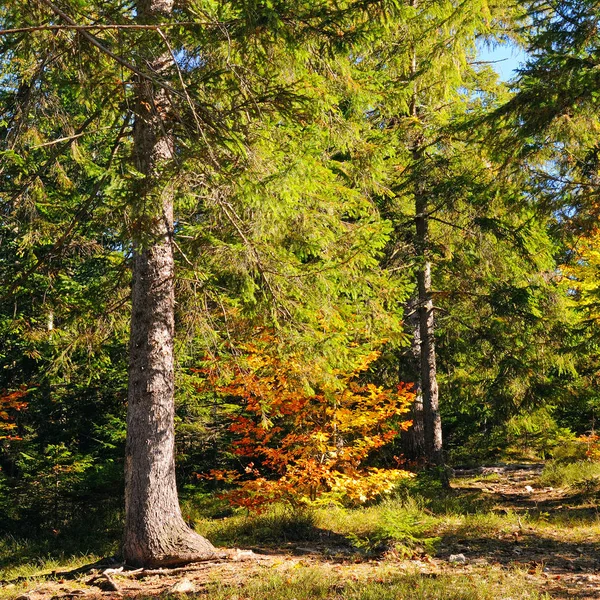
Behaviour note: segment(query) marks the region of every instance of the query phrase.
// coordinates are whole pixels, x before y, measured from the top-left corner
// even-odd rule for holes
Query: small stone
[[[194,583],[187,578],[183,578],[178,582],[171,587],[169,591],[172,593],[192,593],[196,592],[196,587]]]
[[[463,564],[467,562],[465,555],[461,553],[462,554],[450,555],[449,558],[449,562],[455,564]]]
[[[255,553],[250,550],[246,550],[236,549],[230,554],[230,559],[234,561],[238,561],[251,560],[256,557]]]
[[[525,487],[525,491],[528,493],[532,493],[534,492],[534,488],[529,485],[526,485]]]

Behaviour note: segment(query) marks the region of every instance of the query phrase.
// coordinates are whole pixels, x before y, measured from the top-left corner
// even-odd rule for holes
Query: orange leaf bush
[[[231,368],[228,381],[223,382],[218,363],[203,371],[202,391],[211,391],[240,405],[244,411],[232,418],[230,430],[234,438],[231,449],[244,466],[237,471],[215,470],[201,476],[237,484],[235,488],[225,494],[232,503],[253,510],[273,501],[287,501],[294,505],[335,502],[345,504],[360,504],[391,491],[398,480],[411,476],[407,471],[368,467],[364,464],[373,453],[393,440],[401,430],[406,430],[412,423],[402,419],[415,397],[408,384],[400,384],[393,390],[359,381],[359,376],[378,355],[375,351],[363,358],[352,373],[338,373],[325,384],[312,389],[305,377],[305,369],[291,357],[282,358],[268,354],[268,344],[253,343],[244,346],[245,353],[243,364],[238,363]]]
[[[19,439],[17,436],[11,435],[12,430],[16,429],[15,417],[16,413],[26,410],[27,404],[23,399],[28,393],[27,388],[21,387],[20,389],[10,392],[4,392],[0,393],[0,439]]]

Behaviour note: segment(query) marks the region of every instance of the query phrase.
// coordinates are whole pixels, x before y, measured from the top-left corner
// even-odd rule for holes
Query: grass
[[[376,557],[390,551],[399,557],[409,557],[421,554],[434,555],[439,549],[443,536],[453,529],[465,531],[465,535],[492,536],[500,532],[511,531],[517,524],[517,516],[495,512],[490,498],[478,493],[455,494],[444,491],[436,480],[425,475],[417,478],[399,490],[396,497],[371,506],[349,509],[332,505],[324,508],[293,510],[281,505],[272,506],[262,514],[254,515],[239,510],[229,517],[216,520],[206,516],[222,509],[214,504],[214,498],[200,497],[186,505],[186,512],[194,516],[196,530],[219,546],[241,546],[280,545],[295,542],[309,542],[326,546],[325,552],[351,551],[361,558]]]
[[[251,599],[256,600],[310,600],[314,599],[331,600],[452,600],[535,599],[548,598],[537,590],[526,573],[515,569],[504,571],[496,568],[474,571],[468,575],[451,573],[422,574],[415,569],[401,573],[396,566],[384,565],[366,576],[362,573],[352,574],[336,572],[334,567],[304,567],[288,569],[241,585],[215,585],[208,588],[208,596],[213,600]]]
[[[26,593],[43,582],[55,578],[52,571],[69,571],[97,561],[101,558],[117,554],[119,550],[122,514],[117,511],[104,517],[87,523],[79,522],[62,532],[39,532],[28,537],[9,534],[0,537],[0,581],[20,580],[15,584],[7,587],[0,586],[0,599],[4,600]],[[63,586],[76,586],[75,582],[66,582]]]
[[[580,461],[569,463],[565,463],[552,461],[547,463],[544,468],[540,478],[540,483],[545,486],[562,487],[569,487],[586,491],[597,491],[600,487],[600,463],[585,461]]]
[[[392,550],[401,556],[410,556],[420,553],[434,554],[440,540],[439,531],[462,524],[483,534],[506,527],[506,519],[493,512],[475,513],[473,500],[469,498],[463,501],[458,498],[437,499],[435,503],[437,511],[430,510],[425,499],[411,497],[388,500],[376,505],[353,509],[334,506],[309,510],[292,510],[281,505],[272,506],[262,514],[254,515],[240,512],[218,521],[199,516],[195,522],[196,530],[219,546],[255,546],[266,545],[279,546],[296,542],[302,542],[325,545],[334,553],[338,550],[348,549],[362,557],[373,557]]]
[[[117,540],[105,541],[101,543],[89,545],[88,540],[83,539],[58,537],[50,539],[46,538],[20,538],[10,535],[0,538],[0,580],[8,580],[19,577],[26,577],[45,570],[50,571],[58,568],[62,569],[75,568],[84,564],[96,561],[101,557],[116,554],[119,545]]]
[[[312,552],[311,559],[295,559],[294,567],[284,566],[247,576],[248,565],[236,567],[246,575],[234,585],[218,579],[209,584],[210,599],[221,600],[302,600],[310,598],[342,600],[422,598],[427,599],[543,598],[539,591],[544,581],[541,570],[532,574],[530,560],[520,555],[531,551],[533,556],[576,555],[583,546],[585,556],[593,556],[600,548],[600,519],[596,510],[596,490],[582,488],[582,482],[591,481],[600,473],[600,465],[562,465],[549,463],[542,476],[543,485],[568,486],[576,491],[577,500],[555,512],[532,504],[530,508],[498,506],[502,499],[472,487],[479,481],[484,487],[498,478],[462,480],[460,490],[446,491],[424,475],[398,491],[397,496],[377,504],[351,509],[334,506],[297,510],[281,505],[271,507],[261,514],[251,515],[240,509],[233,510],[213,495],[204,495],[189,499],[183,505],[184,516],[195,524],[197,530],[219,546],[288,548],[292,551],[309,548]],[[0,538],[0,579],[31,578],[9,590],[0,587],[0,599],[9,598],[32,587],[35,576],[42,574],[50,578],[52,570],[69,570],[116,552],[118,545],[117,536],[107,536],[90,545],[89,531],[75,539],[56,538],[38,539]],[[450,554],[465,552],[471,563],[459,566],[446,562]]]
[[[20,539],[9,536],[0,539],[0,560],[4,566],[0,570],[0,580],[10,581],[17,580],[16,582],[4,587],[0,586],[0,599],[7,600],[29,592],[43,582],[56,579],[52,571],[68,571],[95,562],[101,558],[99,555],[82,553],[70,555],[56,547],[54,552],[48,552],[46,547],[30,540]],[[65,584],[71,587],[83,587],[75,582],[69,582]]]

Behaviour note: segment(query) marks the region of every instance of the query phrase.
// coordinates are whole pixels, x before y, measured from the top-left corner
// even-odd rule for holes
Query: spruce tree
[[[442,438],[436,352],[434,292],[432,281],[435,277],[437,251],[434,230],[447,223],[452,227],[463,190],[452,190],[448,180],[461,180],[461,174],[452,170],[455,165],[462,168],[457,157],[462,150],[460,143],[454,143],[453,123],[469,100],[471,86],[477,86],[474,67],[477,38],[504,36],[516,17],[514,8],[486,2],[464,4],[457,8],[452,2],[412,2],[406,9],[406,20],[398,25],[391,35],[395,43],[372,47],[359,67],[374,73],[388,93],[379,97],[368,115],[376,130],[372,134],[383,146],[384,159],[388,166],[384,193],[379,197],[382,214],[392,221],[396,236],[389,248],[389,268],[399,268],[402,262],[412,264],[415,290],[407,311],[414,314],[412,356],[417,356],[418,372],[414,378],[423,403],[423,440],[412,440],[412,446],[423,449],[427,461],[434,465],[443,465]]]
[[[193,179],[192,163],[203,166],[198,173],[225,174],[233,166],[246,164],[248,143],[257,120],[294,115],[303,102],[290,61],[307,61],[311,54],[338,49],[348,52],[347,39],[358,38],[385,16],[385,3],[226,3],[217,5],[192,2],[177,9],[170,0],[142,0],[134,6],[111,3],[60,3],[44,0],[34,6],[12,2],[2,8],[5,97],[11,105],[3,148],[17,177],[24,181],[13,197],[20,200],[59,156],[70,165],[79,165],[90,188],[90,198],[75,215],[79,222],[96,222],[92,209],[116,199],[117,208],[102,225],[106,231],[117,230],[123,253],[132,257],[133,270],[126,487],[125,559],[132,564],[161,565],[213,557],[213,547],[186,527],[180,513],[175,485],[173,423],[174,247],[176,234],[184,214],[181,190]],[[25,158],[33,158],[24,140],[31,129],[31,116],[39,112],[48,126],[42,147],[53,147],[31,174],[22,172],[23,158],[13,149],[17,139]],[[103,146],[100,132],[111,131],[114,144]],[[202,197],[206,180],[196,185],[196,194]],[[38,269],[43,261],[37,261],[23,279]],[[201,216],[201,202],[191,212]],[[59,241],[52,250],[58,252],[65,242]],[[6,210],[10,213],[14,207],[9,200]],[[77,139],[92,139],[79,146]],[[104,173],[102,158],[110,168]],[[67,227],[65,239],[73,232]]]

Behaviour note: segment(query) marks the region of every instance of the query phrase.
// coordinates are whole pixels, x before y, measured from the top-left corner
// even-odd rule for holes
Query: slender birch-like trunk
[[[162,181],[161,172],[173,159],[173,140],[169,118],[169,102],[165,92],[149,81],[140,77],[137,82],[136,115],[134,130],[134,158],[136,169],[144,176],[133,202],[135,236],[133,270],[125,481],[125,517],[124,558],[130,564],[140,566],[172,565],[211,558],[216,554],[211,544],[188,527],[182,517],[178,501],[175,476],[174,408],[174,284],[173,231],[173,195],[168,185]],[[170,14],[174,0],[138,0],[137,17],[142,23]],[[148,64],[158,76],[171,66],[171,58],[168,52]]]

